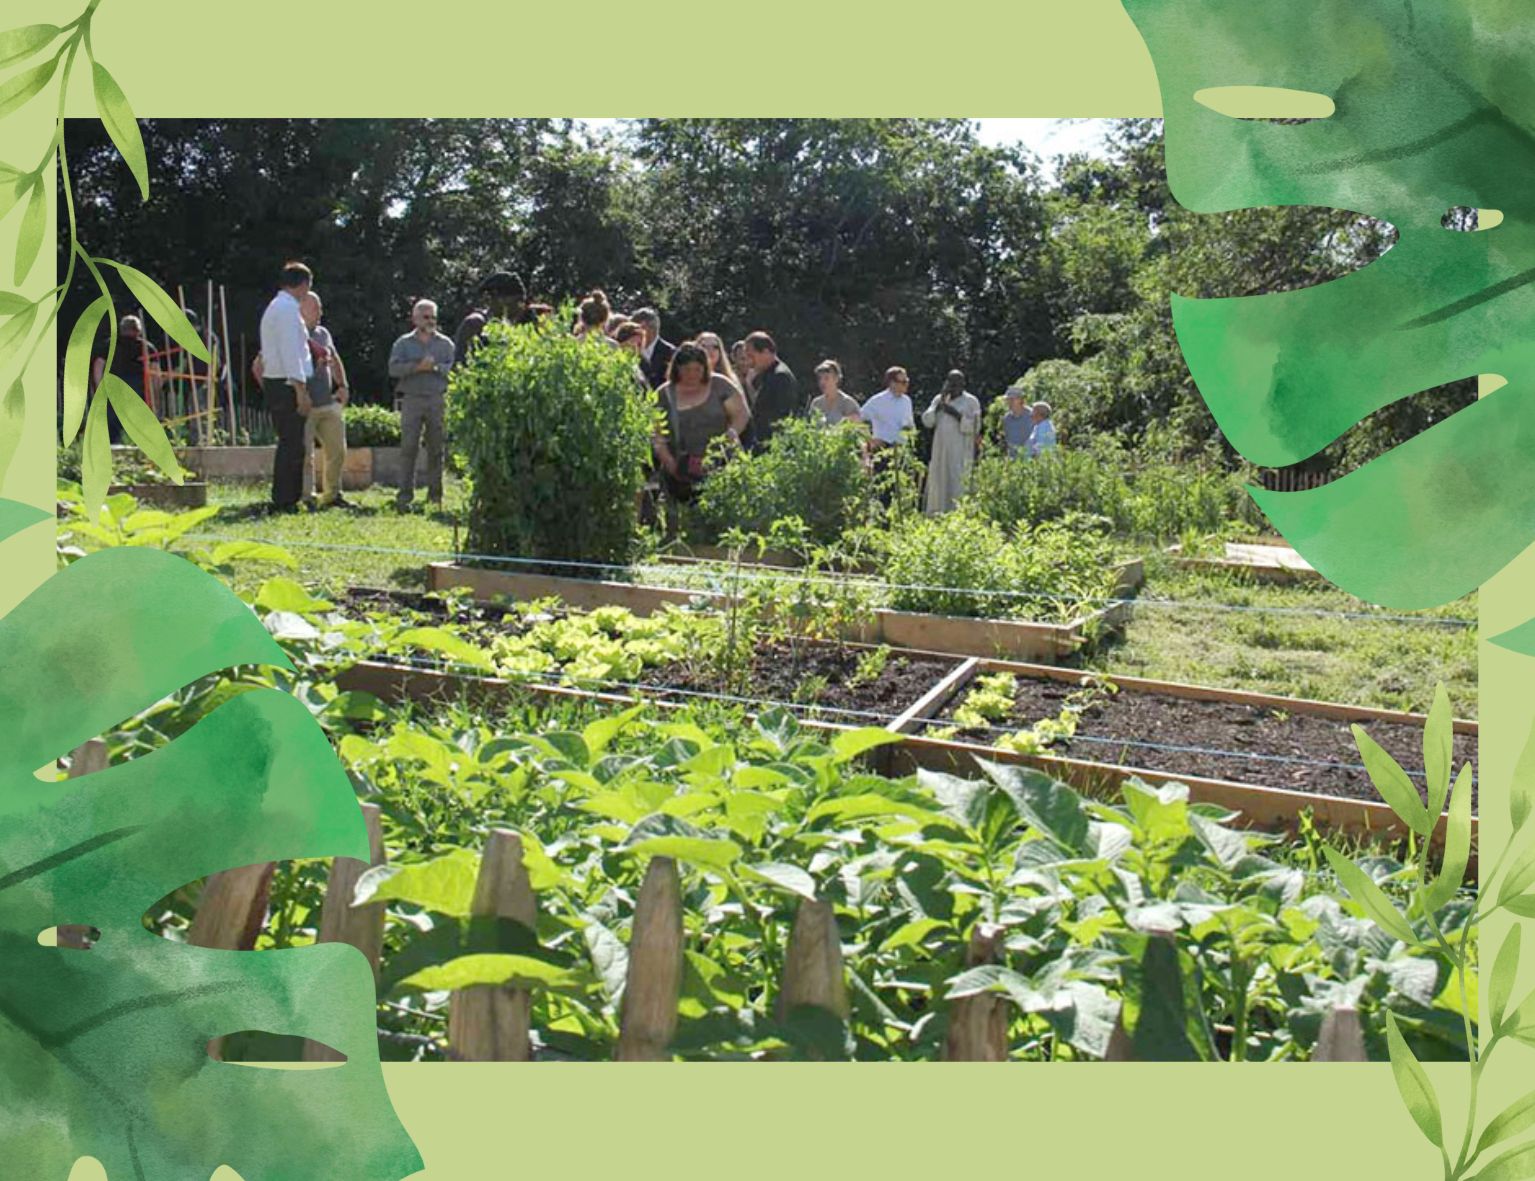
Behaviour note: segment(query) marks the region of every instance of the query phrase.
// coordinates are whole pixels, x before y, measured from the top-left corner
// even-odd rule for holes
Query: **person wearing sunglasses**
[[[395,381],[401,412],[401,470],[396,505],[403,512],[413,508],[417,458],[423,433],[426,439],[428,500],[440,508],[443,496],[444,408],[449,373],[457,355],[453,339],[438,331],[438,307],[432,300],[417,300],[412,310],[413,331],[397,339],[391,349],[388,368],[390,378]]]

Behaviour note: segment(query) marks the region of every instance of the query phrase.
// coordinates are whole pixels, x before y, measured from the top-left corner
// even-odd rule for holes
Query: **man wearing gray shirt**
[[[440,508],[443,494],[444,408],[449,372],[455,360],[455,342],[437,330],[438,306],[430,300],[419,300],[412,309],[414,331],[399,338],[391,349],[388,369],[401,401],[401,482],[396,502],[399,509],[409,511],[414,500],[416,463],[423,429],[426,437],[428,500]]]

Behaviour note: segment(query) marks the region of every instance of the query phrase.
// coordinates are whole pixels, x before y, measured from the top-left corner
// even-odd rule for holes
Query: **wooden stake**
[[[959,999],[953,1003],[943,1055],[944,1060],[1002,1062],[1008,1059],[1008,1013],[1005,999],[993,993],[982,993]],[[971,935],[966,958],[967,968],[996,962],[1005,934],[1004,928],[989,924],[978,924]]]
[[[531,1057],[531,996],[526,990],[500,985],[479,985],[454,992],[450,998],[449,1019],[450,1057],[465,1061],[528,1061]],[[524,862],[522,842],[517,832],[493,830],[484,851],[472,906],[472,915],[510,918],[531,929],[536,929],[536,903]]]
[[[846,996],[839,933],[832,904],[827,901],[802,899],[799,904],[789,940],[778,1008],[779,1019],[784,1021],[794,1008],[804,1005],[820,1007],[845,1020],[850,1013]]]
[[[668,1061],[672,1057],[669,1048],[676,1032],[683,967],[684,931],[679,873],[673,859],[657,856],[651,860],[637,900],[629,947],[629,959],[623,1000],[621,1032],[615,1058],[621,1061]]]
[[[104,770],[108,764],[108,751],[106,743],[101,738],[93,738],[82,744],[72,752],[68,778],[73,779]],[[57,947],[78,950],[88,950],[93,946],[92,934],[93,928],[86,924],[62,924],[55,929]]]
[[[322,911],[318,942],[344,942],[358,948],[367,958],[377,982],[385,922],[385,909],[382,903],[370,903],[361,907],[352,907],[352,901],[358,880],[369,867],[386,863],[382,838],[380,809],[376,805],[363,803],[361,807],[366,820],[371,860],[367,863],[355,859],[339,857],[334,859]],[[303,1057],[304,1061],[343,1061],[344,1056],[320,1042],[306,1041]]]
[[[194,946],[227,950],[252,950],[264,923],[276,863],[267,862],[219,872],[207,878],[186,942]]]
[[[1350,1008],[1334,1008],[1327,1013],[1323,1021],[1312,1057],[1312,1061],[1363,1062],[1368,1061],[1364,1043],[1363,1029],[1357,1010]]]

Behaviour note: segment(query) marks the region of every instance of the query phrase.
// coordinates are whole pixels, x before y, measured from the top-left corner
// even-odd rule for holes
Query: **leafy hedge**
[[[380,405],[348,405],[344,411],[348,447],[397,447],[401,445],[401,425],[399,412]]]
[[[622,564],[633,555],[638,529],[638,497],[649,467],[655,414],[653,398],[638,385],[633,354],[576,338],[560,327],[570,319],[560,313],[534,325],[489,327],[471,363],[454,371],[448,402],[449,428],[455,451],[465,459],[470,485],[468,547],[477,553]]]

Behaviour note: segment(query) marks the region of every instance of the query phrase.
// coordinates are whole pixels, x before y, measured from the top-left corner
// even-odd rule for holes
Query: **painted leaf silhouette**
[[[141,924],[144,911],[167,892],[222,869],[294,857],[367,856],[365,826],[353,793],[323,734],[296,698],[261,688],[235,696],[173,742],[123,764],[59,783],[34,774],[51,761],[194,679],[234,664],[287,663],[254,614],[221,584],[178,557],[149,549],[117,549],[90,556],[63,569],[0,621],[0,1023],[0,1150],[8,1175],[63,1178],[82,1153],[99,1159],[113,1178],[204,1178],[225,1163],[252,1180],[334,1175],[392,1181],[419,1170],[420,1158],[392,1112],[378,1065],[372,975],[364,958],[344,943],[260,953],[207,950],[162,939]],[[268,1070],[215,1061],[206,1053],[209,1039],[249,1029],[310,1037],[341,1050],[345,1065],[310,1071]],[[102,936],[89,951],[41,946],[38,934],[64,923],[95,926]],[[0,538],[36,519],[36,513],[0,512]]]
[[[1509,384],[1339,480],[1311,492],[1252,492],[1275,527],[1328,579],[1361,598],[1400,609],[1425,608],[1459,598],[1493,575],[1535,538],[1535,416],[1524,403],[1535,355],[1520,328],[1535,314],[1535,194],[1522,178],[1535,159],[1535,81],[1527,70],[1535,35],[1521,6],[1496,0],[1474,6],[1413,4],[1412,0],[1292,0],[1272,6],[1233,0],[1123,0],[1156,61],[1164,108],[1168,178],[1175,198],[1198,213],[1257,206],[1314,205],[1355,211],[1393,223],[1401,235],[1395,249],[1356,273],[1311,289],[1239,299],[1174,300],[1174,329],[1200,392],[1232,445],[1255,464],[1280,466],[1307,459],[1378,409],[1438,385],[1481,374],[1500,374]],[[1336,105],[1331,117],[1293,125],[1228,117],[1195,99],[1198,92],[1241,84],[1323,94]],[[1447,232],[1440,220],[1454,206],[1501,210],[1498,228],[1475,233]]]

